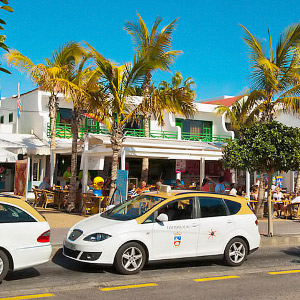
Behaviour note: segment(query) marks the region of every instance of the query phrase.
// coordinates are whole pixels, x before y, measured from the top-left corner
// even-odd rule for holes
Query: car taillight
[[[256,218],[255,223],[258,227],[258,220]]]
[[[37,239],[38,242],[42,243],[46,243],[50,242],[50,230],[47,231],[40,235]]]

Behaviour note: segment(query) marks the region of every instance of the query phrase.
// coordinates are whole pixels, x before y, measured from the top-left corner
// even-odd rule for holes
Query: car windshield
[[[106,218],[118,220],[130,220],[135,219],[144,214],[156,205],[162,201],[166,199],[166,198],[159,197],[152,195],[143,195],[136,197],[122,204],[120,204],[109,210],[101,214],[101,216]]]

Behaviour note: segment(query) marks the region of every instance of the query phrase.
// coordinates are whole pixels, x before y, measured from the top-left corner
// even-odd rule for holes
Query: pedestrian
[[[222,177],[219,177],[218,184],[216,184],[215,189],[215,193],[224,194],[225,194],[225,188],[224,181],[224,177],[220,176]]]
[[[64,172],[63,177],[63,178],[66,182],[67,185],[70,181],[71,173],[71,168],[72,167],[68,166],[66,171]]]
[[[207,177],[203,179],[202,184],[200,188],[200,192],[201,191],[209,192],[210,190],[210,185],[209,187],[210,182],[214,182],[208,177]]]

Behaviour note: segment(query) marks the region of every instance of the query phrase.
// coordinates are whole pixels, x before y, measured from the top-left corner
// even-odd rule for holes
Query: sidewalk
[[[259,231],[261,235],[261,247],[270,247],[294,245],[300,245],[300,220],[274,219],[274,236],[270,238],[265,235],[267,235],[268,225],[267,219],[263,219],[258,222]],[[51,242],[52,246],[56,248],[61,247],[62,242],[70,227],[71,227],[80,221],[87,218],[83,216],[76,214],[71,214],[62,212],[55,209],[49,209],[38,209],[40,213],[44,216],[50,225],[51,229]]]

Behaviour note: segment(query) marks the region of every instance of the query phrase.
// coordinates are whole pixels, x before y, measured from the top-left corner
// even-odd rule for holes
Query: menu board
[[[15,165],[15,181],[14,194],[19,196],[23,196],[25,195],[27,180],[27,159],[23,160],[18,160]]]
[[[117,170],[116,191],[115,195],[114,204],[118,204],[118,203],[126,201],[127,197],[128,181],[128,171],[126,170]]]

